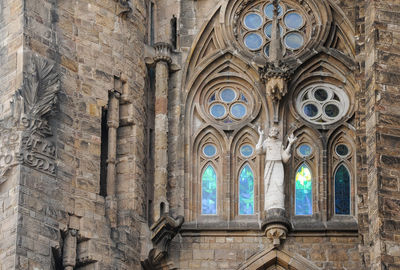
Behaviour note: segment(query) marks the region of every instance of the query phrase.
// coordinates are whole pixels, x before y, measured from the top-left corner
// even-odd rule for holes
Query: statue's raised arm
[[[293,145],[297,139],[297,137],[295,137],[293,133],[288,137],[288,144],[286,148],[282,153],[282,161],[285,163],[290,159],[291,155],[291,150]],[[283,148],[283,145],[282,146]]]
[[[256,153],[258,154],[262,154],[263,152],[264,133],[264,131],[260,128],[262,127],[258,126],[258,130],[259,138],[258,142],[256,146]]]

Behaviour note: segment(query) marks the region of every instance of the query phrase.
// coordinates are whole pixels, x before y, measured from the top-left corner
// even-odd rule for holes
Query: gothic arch
[[[263,185],[263,181],[261,181],[261,175],[262,177],[261,168],[264,166],[260,166],[260,160],[259,156],[255,153],[255,147],[258,139],[258,135],[256,131],[255,132],[255,127],[251,125],[246,125],[235,134],[234,133],[231,143],[231,157],[232,163],[231,170],[232,180],[231,184],[230,193],[232,194],[231,207],[235,211],[231,211],[231,218],[235,219],[241,218],[238,213],[239,190],[237,184],[241,171],[246,164],[248,164],[252,170],[254,177],[254,216],[260,211],[260,205],[262,205],[261,199],[263,195],[260,191]],[[253,149],[253,153],[247,157],[241,155],[240,150],[243,145],[251,145]],[[246,220],[254,218],[252,217],[245,217]]]
[[[355,206],[356,200],[356,192],[357,188],[356,183],[357,172],[356,167],[356,143],[353,139],[356,137],[355,130],[352,126],[348,125],[343,125],[334,130],[333,130],[328,142],[328,169],[328,197],[333,198],[328,201],[328,217],[332,219],[335,215],[334,207],[335,191],[334,193],[335,174],[338,168],[342,165],[347,169],[350,175],[350,211],[349,216],[355,216],[357,207]],[[337,153],[336,148],[339,145],[345,145],[348,149],[348,153],[343,156],[341,156]]]
[[[255,254],[239,266],[238,270],[254,270],[274,269],[276,268],[269,268],[275,266],[281,267],[276,269],[303,270],[321,270],[319,268],[301,256],[287,251],[274,248],[266,249]]]
[[[287,166],[286,171],[288,182],[286,192],[286,194],[293,194],[287,197],[286,202],[289,207],[291,215],[295,217],[295,177],[298,169],[303,163],[310,168],[313,177],[312,181],[312,203],[313,215],[320,212],[321,208],[321,198],[319,190],[325,185],[323,181],[322,156],[323,142],[320,134],[315,130],[306,126],[301,126],[295,130],[291,130],[289,133],[293,131],[298,139],[294,147],[291,162],[291,166]],[[311,153],[307,156],[303,156],[299,153],[298,148],[303,145],[307,145],[311,146]]]

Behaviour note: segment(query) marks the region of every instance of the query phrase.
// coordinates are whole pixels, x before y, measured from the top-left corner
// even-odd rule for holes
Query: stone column
[[[63,249],[63,264],[64,270],[73,270],[76,264],[76,259],[77,239],[77,230],[73,229],[68,229],[64,242]]]
[[[158,220],[164,212],[169,212],[169,206],[167,200],[167,183],[168,173],[167,169],[168,163],[168,152],[167,154],[168,146],[168,92],[169,70],[168,66],[172,61],[170,55],[171,48],[169,44],[165,43],[157,43],[155,46],[156,54],[153,61],[156,63],[155,100],[155,154],[154,163],[155,167],[154,180],[154,207],[153,211],[154,215],[153,220],[154,222]]]
[[[119,103],[120,93],[116,91],[109,92],[108,117],[107,121],[108,129],[108,146],[107,169],[107,213],[112,227],[116,227],[117,217],[117,211],[115,195],[116,183],[116,162],[117,134],[117,130],[119,126]]]

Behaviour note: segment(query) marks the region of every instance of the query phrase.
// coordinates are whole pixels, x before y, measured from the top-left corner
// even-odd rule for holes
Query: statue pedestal
[[[286,239],[287,232],[290,230],[290,224],[288,220],[285,215],[285,210],[280,208],[275,208],[267,210],[266,217],[262,224],[262,229],[264,230],[266,238],[270,239],[275,248],[281,245],[281,240]]]

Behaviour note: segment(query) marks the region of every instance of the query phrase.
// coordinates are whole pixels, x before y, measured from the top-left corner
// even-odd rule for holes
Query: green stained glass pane
[[[303,164],[299,168],[296,173],[295,180],[295,215],[312,215],[312,176],[311,171],[307,165]]]
[[[204,171],[202,177],[202,214],[210,214],[208,215],[216,214],[217,210],[217,177],[214,169],[210,164]]]
[[[335,214],[344,215],[349,215],[350,213],[350,176],[349,172],[345,166],[344,165],[340,165],[335,174]]]
[[[240,173],[239,180],[239,214],[242,215],[247,215],[254,214],[254,175],[249,165],[245,165],[241,171]]]

